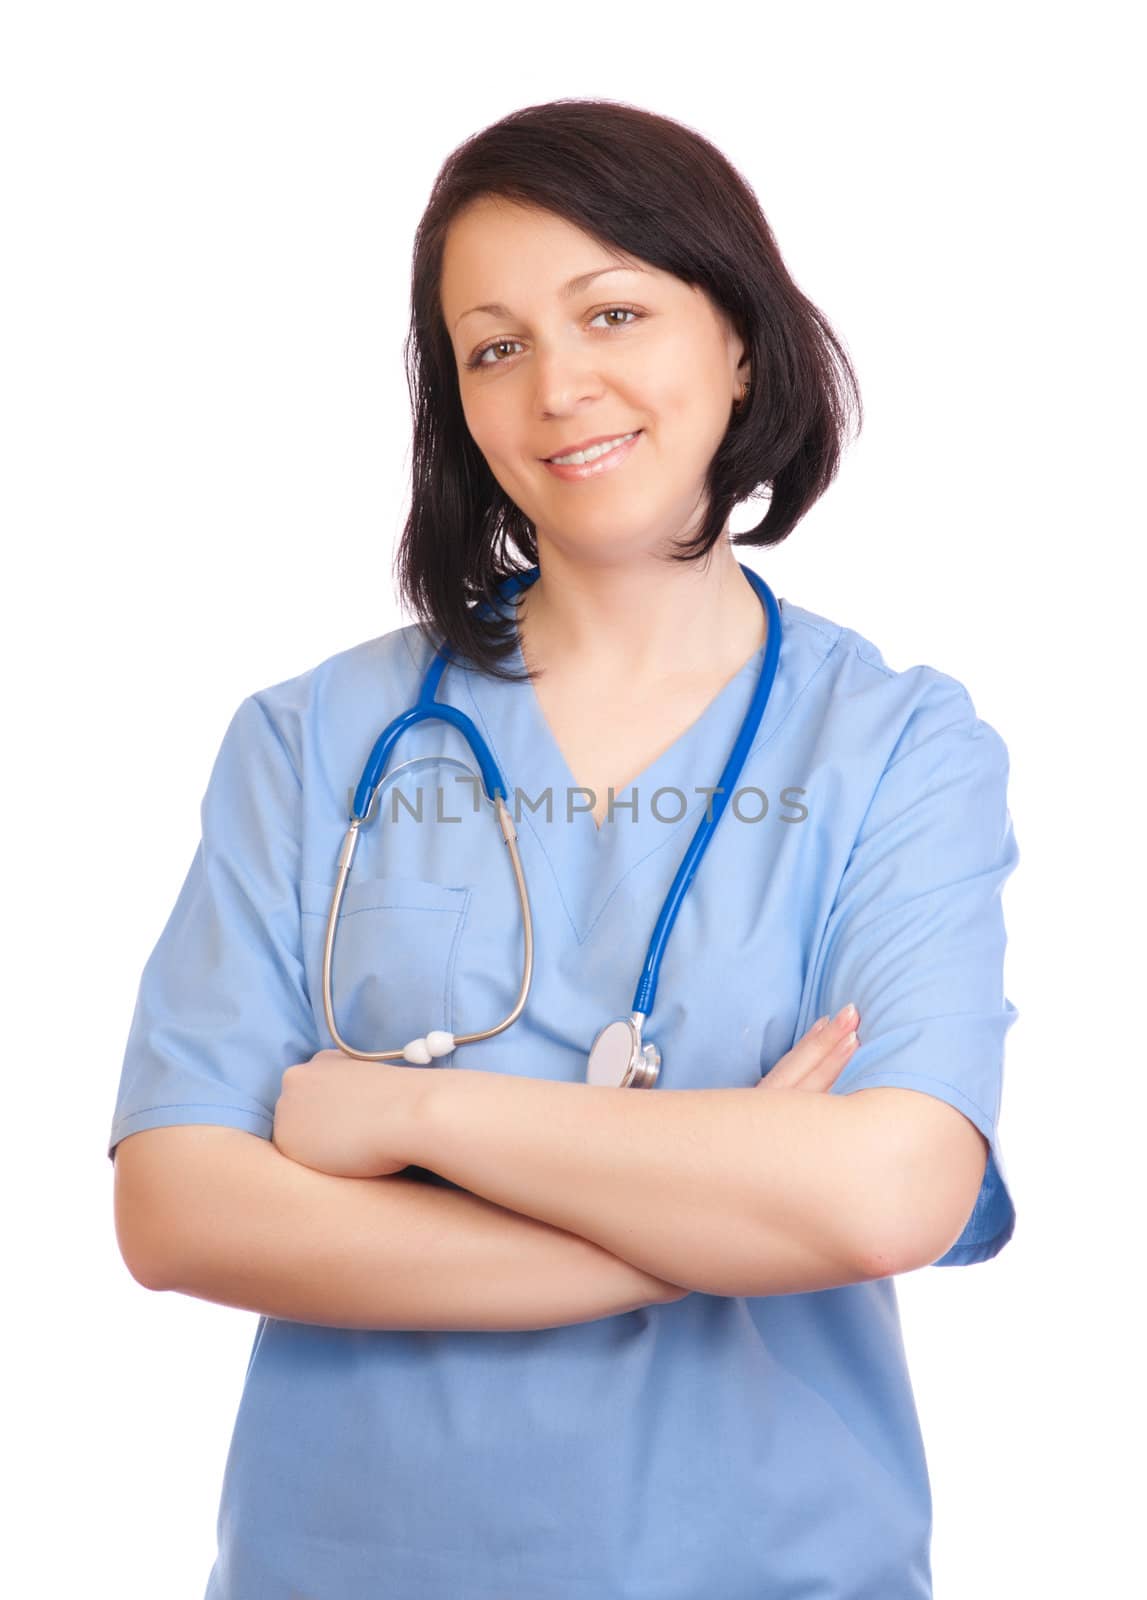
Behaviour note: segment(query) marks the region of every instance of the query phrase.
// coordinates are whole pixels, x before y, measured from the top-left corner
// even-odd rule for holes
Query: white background
[[[8,853],[7,1432],[9,1592],[200,1600],[212,1560],[222,1472],[256,1315],[137,1286],[116,1249],[106,1141],[137,983],[195,851],[200,798],[224,728],[241,698],[399,624],[390,566],[409,491],[409,409],[402,367],[412,236],[438,167],[457,142],[516,107],[562,96],[614,97],[684,121],[714,140],[753,185],[798,285],[826,313],[857,365],[867,416],[832,488],[779,550],[746,556],[781,595],[870,637],[895,669],[923,661],[959,678],[1012,753],[1010,804],[1022,861],[1006,892],[1009,997],[1021,1013],[1009,1036],[1001,1132],[1019,1225],[997,1261],[902,1276],[897,1287],[935,1497],[936,1600],[1117,1594],[1140,1567],[1140,1336],[1142,1080],[1142,603],[1143,259],[1132,252],[1141,211],[1140,74],[1123,5],[909,4],[566,8],[489,4],[475,8],[227,3],[9,7],[0,38],[5,723],[4,842]]]

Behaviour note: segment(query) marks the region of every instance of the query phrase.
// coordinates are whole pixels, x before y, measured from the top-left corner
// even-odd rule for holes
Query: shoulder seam
[[[979,725],[969,694],[963,686],[953,679],[960,692],[960,697],[963,702],[963,713],[925,736],[902,754],[889,761],[884,770],[885,774],[909,758],[941,736],[958,731],[977,737]],[[913,708],[908,721],[921,709],[919,704]],[[904,730],[902,728],[897,744],[901,742]]]
[[[893,678],[900,675],[885,663],[873,659],[862,650],[860,639],[854,639],[853,652],[857,659],[862,664],[880,673],[889,678]]]
[[[809,614],[785,616],[784,611],[786,604],[783,598],[779,601],[782,612],[782,619],[786,626],[791,626],[795,624],[804,626],[829,643],[830,648],[837,644],[845,631],[841,625],[837,624],[835,637],[830,629],[820,626]]]
[[[956,690],[974,719],[978,720],[973,701],[967,687],[955,676],[927,663],[914,663],[910,666],[899,670],[891,668],[884,662],[873,659],[865,650],[865,644],[874,649],[869,642],[854,636],[853,652],[860,663],[888,679],[902,677],[909,672],[922,669],[933,675],[933,682],[941,682]]]
[[[264,720],[283,753],[289,768],[299,788],[302,788],[301,777],[295,766],[291,753],[280,730],[260,698],[261,690],[248,697],[258,708]]]

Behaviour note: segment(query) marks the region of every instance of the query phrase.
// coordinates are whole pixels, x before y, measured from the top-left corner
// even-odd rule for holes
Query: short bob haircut
[[[752,189],[724,156],[691,127],[627,104],[599,99],[561,99],[517,110],[463,142],[442,165],[417,231],[413,250],[411,320],[404,355],[413,413],[412,498],[394,562],[400,594],[436,646],[445,643],[463,663],[500,678],[523,681],[505,666],[516,645],[515,625],[502,606],[479,618],[474,603],[493,600],[500,581],[537,563],[536,528],[502,490],[468,431],[461,402],[455,356],[441,310],[440,287],[445,240],[451,223],[468,204],[489,196],[542,208],[569,221],[607,247],[619,248],[705,292],[730,318],[744,344],[752,378],[745,405],[736,410],[706,475],[707,512],[694,540],[677,546],[670,560],[701,560],[718,542],[733,506],[771,485],[768,513],[756,527],[730,536],[734,545],[769,546],[782,542],[835,477],[852,412],[862,425],[860,392],[852,365],[824,315],[795,287]]]

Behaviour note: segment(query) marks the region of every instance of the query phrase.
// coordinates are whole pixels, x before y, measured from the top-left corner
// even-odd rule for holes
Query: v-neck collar
[[[703,814],[708,797],[697,788],[717,784],[757,684],[767,644],[762,644],[681,735],[615,796],[613,814],[598,828],[588,811],[578,811],[567,821],[567,793],[577,786],[529,679],[514,683],[472,670],[446,673],[441,693],[470,714],[489,744],[509,788],[508,801],[521,838],[536,842],[535,860],[547,862],[578,942],[586,940],[609,900],[633,874],[654,871],[663,897]],[[775,731],[787,705],[783,619],[781,653],[769,702],[750,751],[750,757]],[[678,821],[660,821],[651,808],[658,790],[682,790],[687,807]],[[683,805],[679,794],[668,792],[657,798],[657,809],[665,818],[675,818]],[[526,670],[517,626],[510,665],[517,673]],[[551,800],[534,813],[529,804],[548,794]],[[637,789],[638,813],[627,807]],[[516,790],[525,798],[515,809]]]

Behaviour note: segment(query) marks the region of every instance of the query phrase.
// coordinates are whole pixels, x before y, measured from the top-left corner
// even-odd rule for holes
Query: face
[[[446,238],[441,288],[442,311],[456,360],[462,405],[469,431],[502,489],[537,527],[539,542],[600,559],[623,559],[697,530],[704,513],[704,479],[749,372],[743,345],[728,319],[703,291],[628,254],[609,248],[550,212],[484,198],[456,217]],[[585,440],[611,439],[636,431],[638,439],[600,458],[590,476],[562,478],[544,458],[568,452]],[[569,291],[570,279],[601,274]],[[496,301],[503,309],[478,309]]]

